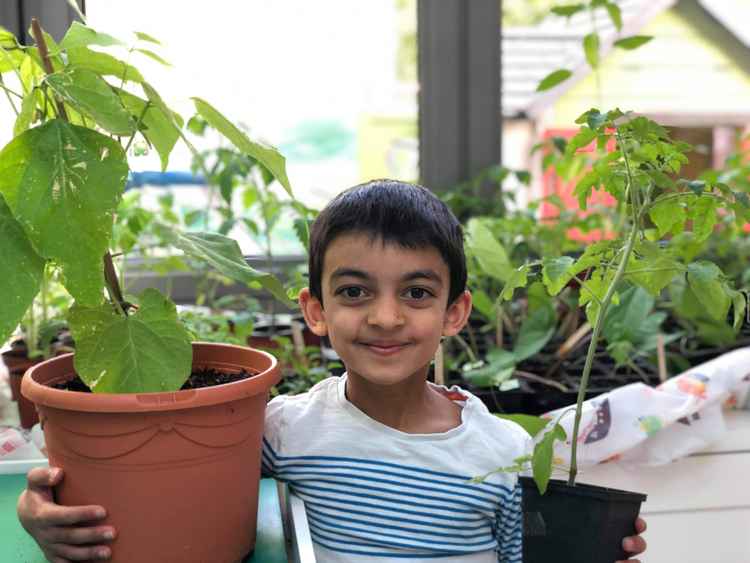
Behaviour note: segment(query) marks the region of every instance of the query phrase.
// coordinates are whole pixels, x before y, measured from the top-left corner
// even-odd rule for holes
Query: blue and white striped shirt
[[[519,426],[491,415],[478,398],[458,388],[437,387],[462,407],[462,423],[456,428],[437,434],[406,434],[371,419],[345,399],[345,377],[327,379],[303,395],[275,397],[267,406],[262,464],[263,474],[287,482],[291,490],[304,500],[318,562],[358,562],[432,561],[438,559],[459,563],[521,563],[522,520],[520,487],[515,474],[499,473],[478,484],[468,482],[471,478],[511,464],[531,449],[531,439]]]

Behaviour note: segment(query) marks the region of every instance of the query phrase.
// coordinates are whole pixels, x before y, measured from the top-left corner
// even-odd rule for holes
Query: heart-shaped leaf
[[[192,352],[189,333],[178,320],[175,305],[154,289],[147,289],[141,296],[139,310],[129,317],[117,314],[109,303],[90,308],[76,304],[71,308],[68,319],[72,333],[76,343],[75,368],[80,377],[94,392],[109,393],[133,393],[175,391],[181,387],[190,375],[192,360]]]
[[[0,151],[0,192],[39,255],[60,265],[63,273],[65,287],[76,300],[85,305],[97,305],[101,300],[104,283],[102,259],[108,249],[112,231],[113,216],[126,182],[128,167],[124,152],[118,143],[95,131],[53,119],[41,126],[29,130],[14,139]]]
[[[0,196],[0,255],[2,259],[0,263],[0,319],[0,342],[5,342],[15,329],[32,303],[34,298],[39,291],[44,269],[44,261],[34,250],[23,229],[13,216],[2,196]]]

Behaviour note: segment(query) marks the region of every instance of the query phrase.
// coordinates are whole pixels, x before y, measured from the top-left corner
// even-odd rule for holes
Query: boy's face
[[[326,250],[321,282],[324,306],[305,289],[300,296],[300,304],[310,327],[318,335],[328,335],[334,348],[343,361],[350,377],[364,379],[373,384],[392,385],[413,377],[424,378],[442,336],[454,335],[462,328],[471,310],[471,298],[467,291],[447,307],[450,284],[448,266],[435,248],[407,249],[391,243],[384,245],[381,240],[371,241],[367,235],[350,234],[337,237]]]

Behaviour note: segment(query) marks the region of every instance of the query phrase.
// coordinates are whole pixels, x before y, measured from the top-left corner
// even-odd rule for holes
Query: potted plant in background
[[[21,381],[24,374],[31,366],[53,356],[73,351],[73,342],[63,316],[70,303],[70,299],[57,280],[53,279],[49,269],[45,268],[41,278],[39,295],[33,304],[28,309],[21,323],[21,334],[10,342],[10,348],[2,353],[2,360],[8,369],[13,402],[17,403],[20,424],[22,428],[29,429],[38,422],[38,417],[33,403],[21,394]]]
[[[565,553],[575,554],[575,562],[597,562],[621,559],[625,555],[620,546],[621,538],[630,535],[644,495],[594,487],[577,483],[580,424],[590,376],[599,340],[609,325],[612,341],[617,341],[617,326],[621,332],[628,328],[628,316],[640,308],[632,299],[636,290],[656,297],[675,280],[682,280],[702,304],[709,308],[716,319],[728,319],[737,328],[744,319],[747,304],[744,294],[736,289],[716,264],[698,259],[674,241],[677,235],[688,232],[697,243],[709,239],[720,216],[727,213],[741,226],[750,218],[750,202],[745,192],[733,190],[725,183],[673,179],[685,162],[689,144],[671,141],[666,130],[652,120],[615,110],[605,113],[592,108],[576,121],[583,126],[566,148],[571,154],[593,143],[599,148],[592,169],[578,182],[575,192],[583,209],[594,189],[602,188],[616,199],[625,219],[622,230],[615,237],[590,244],[580,256],[548,257],[520,265],[508,279],[498,299],[511,300],[516,289],[528,286],[530,278],[540,277],[549,295],[557,295],[574,278],[580,284],[579,301],[592,328],[576,402],[575,416],[572,433],[566,440],[571,450],[568,482],[551,480],[554,441],[566,439],[558,420],[551,422],[530,417],[513,417],[538,437],[534,454],[503,470],[516,470],[531,466],[535,480],[523,478],[525,522],[524,561],[550,561]],[[610,306],[619,303],[627,305],[614,320]],[[614,142],[613,151],[605,148]]]
[[[192,343],[185,327],[178,321],[175,305],[153,288],[134,298],[124,295],[110,251],[113,217],[128,175],[127,149],[140,136],[159,153],[164,168],[174,144],[181,139],[193,149],[182,128],[183,122],[135,67],[110,53],[118,50],[158,57],[149,49],[125,48],[119,40],[74,22],[58,46],[35,20],[31,23],[35,46],[20,46],[8,31],[0,34],[2,70],[18,80],[1,85],[17,115],[13,138],[0,152],[0,251],[6,259],[0,280],[0,293],[9,297],[0,304],[0,342],[7,338],[27,312],[39,290],[45,268],[54,267],[75,303],[66,314],[77,352],[39,363],[23,378],[22,393],[37,404],[51,464],[65,467],[67,478],[55,493],[62,504],[101,504],[107,507],[109,521],[121,531],[113,546],[114,561],[160,560],[201,561],[237,561],[254,545],[259,469],[259,450],[267,391],[279,379],[276,360],[263,352],[227,345]],[[286,302],[286,293],[276,277],[248,268],[235,241],[214,233],[186,233],[164,226],[164,239],[193,258],[204,260],[223,274],[269,291]],[[254,157],[290,192],[283,157],[273,148],[252,141],[208,103],[194,97],[195,110],[242,151]],[[158,43],[153,37],[138,33],[138,42]]]
[[[280,262],[273,234],[279,235],[279,227],[291,218],[297,239],[306,252],[309,227],[317,212],[280,190],[275,178],[254,157],[231,146],[222,146],[206,150],[194,156],[192,168],[194,173],[200,173],[203,169],[207,175],[205,179],[210,188],[206,209],[190,211],[187,223],[209,223],[216,215],[220,221],[219,233],[225,235],[235,231],[258,243],[265,261],[265,270],[291,279],[289,268]],[[253,329],[247,343],[251,346],[269,350],[277,349],[279,343],[275,337],[292,338],[295,331],[300,330],[306,346],[320,345],[320,339],[308,330],[300,314],[290,313],[289,308],[279,307],[279,300],[268,300],[259,311],[253,313]],[[192,132],[203,136],[214,129],[198,115],[187,123]],[[304,287],[307,282],[289,285]]]

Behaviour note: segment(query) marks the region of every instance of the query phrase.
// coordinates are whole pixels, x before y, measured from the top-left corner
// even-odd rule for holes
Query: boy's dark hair
[[[355,186],[340,193],[321,211],[311,227],[309,243],[309,287],[312,295],[322,302],[322,288],[321,281],[325,251],[335,238],[343,234],[362,233],[370,236],[372,240],[381,240],[385,243],[395,243],[404,248],[414,249],[432,247],[438,251],[447,265],[450,274],[449,305],[465,290],[467,277],[461,225],[446,205],[427,189],[421,186],[395,180],[379,179]]]

